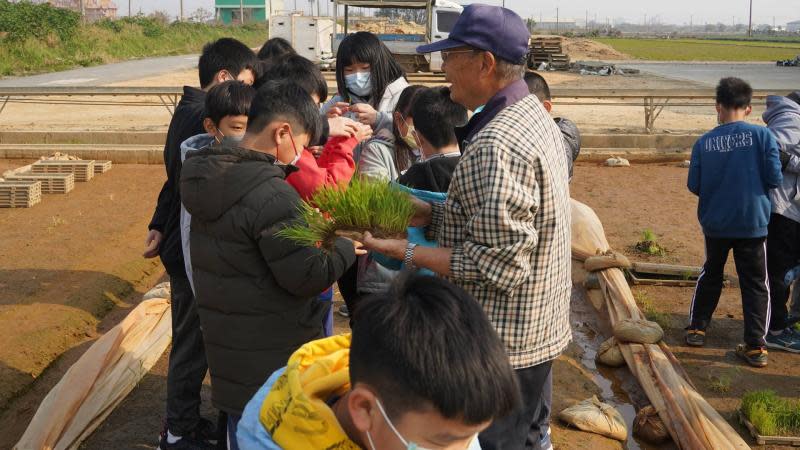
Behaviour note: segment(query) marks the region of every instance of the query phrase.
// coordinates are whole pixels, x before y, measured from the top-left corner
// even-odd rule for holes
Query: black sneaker
[[[703,347],[705,343],[705,331],[697,329],[690,329],[686,331],[685,340],[688,345],[694,347]]]
[[[165,425],[160,435],[160,440],[158,450],[217,450],[217,437],[218,435],[216,427],[209,421],[205,419],[201,419],[201,421],[198,425],[197,429],[193,432],[181,437],[177,442],[170,444],[168,441],[168,432]]]

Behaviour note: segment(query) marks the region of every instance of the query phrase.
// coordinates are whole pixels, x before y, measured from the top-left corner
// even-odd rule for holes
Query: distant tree
[[[161,10],[157,10],[147,16],[159,23],[164,25],[171,23],[170,16],[166,11]]]
[[[201,23],[206,23],[212,21],[214,18],[214,13],[206,8],[199,8],[192,12],[189,16],[189,21]]]

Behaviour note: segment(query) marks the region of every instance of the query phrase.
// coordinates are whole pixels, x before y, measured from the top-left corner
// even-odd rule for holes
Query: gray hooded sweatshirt
[[[790,160],[783,172],[783,181],[779,187],[770,191],[770,196],[772,204],[772,213],[778,214],[800,223],[800,104],[791,99],[781,96],[768,96],[767,101],[767,108],[763,115],[763,120],[776,138],[782,151],[790,155]]]
[[[188,280],[193,291],[194,289],[190,250],[190,242],[191,216],[186,209],[182,201],[181,202],[180,225],[181,241],[184,257],[184,262]],[[180,159],[183,164],[189,152],[193,152],[201,150],[213,144],[216,139],[212,136],[206,133],[194,136],[188,139],[181,144],[181,150]]]

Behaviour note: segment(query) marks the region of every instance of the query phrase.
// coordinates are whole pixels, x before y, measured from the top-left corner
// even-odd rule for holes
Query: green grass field
[[[781,42],[718,40],[684,39],[646,39],[624,38],[598,38],[594,40],[611,46],[615,49],[637,59],[663,61],[774,61],[793,58],[800,54],[800,42]]]
[[[80,26],[74,38],[64,42],[52,36],[47,39],[30,38],[20,41],[12,41],[0,39],[0,76],[16,76],[63,70],[84,66],[90,66],[126,60],[149,57],[199,53],[205,43],[223,37],[234,37],[253,47],[260,45],[267,39],[268,34],[265,25],[249,25],[242,27],[215,26],[200,24],[182,23],[164,26],[162,30],[149,30],[138,25],[125,23],[121,25],[118,30],[98,25]]]

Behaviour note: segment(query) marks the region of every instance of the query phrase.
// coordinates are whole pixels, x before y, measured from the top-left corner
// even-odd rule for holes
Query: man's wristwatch
[[[413,262],[414,251],[418,244],[409,242],[406,247],[404,259],[404,264],[406,269],[413,269],[416,267]]]

